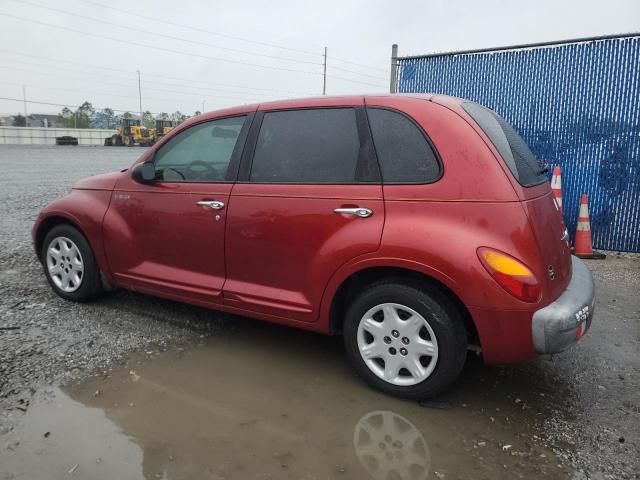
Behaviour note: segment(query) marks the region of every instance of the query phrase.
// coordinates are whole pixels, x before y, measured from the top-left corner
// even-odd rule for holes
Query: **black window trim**
[[[366,105],[366,115],[370,138],[372,139],[372,143],[376,160],[378,164],[378,169],[382,179],[382,185],[427,185],[435,183],[441,180],[444,175],[444,164],[440,154],[435,145],[427,133],[416,120],[406,113],[398,109],[386,106]],[[419,132],[421,133],[433,152],[439,168],[438,176],[431,180],[427,181],[405,182],[386,182],[382,176],[382,171],[376,149],[375,148],[375,143],[368,116],[368,111],[371,109],[386,110],[397,113],[408,119],[412,124],[416,126]]]
[[[224,180],[214,182],[206,180],[202,181],[198,180],[189,180],[171,181],[160,179],[156,179],[153,183],[168,183],[191,184],[224,184],[235,183],[237,179],[242,156],[245,149],[247,138],[255,117],[255,112],[249,112],[247,113],[235,114],[214,118],[210,118],[193,124],[188,127],[176,132],[176,136],[190,129],[204,124],[227,119],[245,117],[245,121],[237,138],[228,166]],[[153,154],[151,161],[155,168],[156,157],[159,151],[163,149],[170,140],[163,143]]]
[[[381,174],[373,146],[373,142],[367,120],[364,105],[332,105],[330,106],[298,106],[290,108],[279,108],[257,111],[248,136],[240,165],[236,183],[245,184],[270,185],[381,185]],[[265,114],[279,112],[309,110],[319,110],[321,109],[353,109],[355,113],[356,124],[360,145],[360,151],[364,150],[364,155],[360,155],[357,161],[356,172],[368,170],[373,171],[376,178],[368,181],[334,182],[275,182],[271,181],[265,182],[252,181],[250,177],[259,134]]]

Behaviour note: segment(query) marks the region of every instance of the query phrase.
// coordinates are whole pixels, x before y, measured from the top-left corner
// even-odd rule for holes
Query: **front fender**
[[[76,226],[85,236],[91,247],[100,270],[110,279],[110,274],[106,258],[102,234],[102,221],[109,206],[112,192],[99,190],[78,190],[74,189],[68,195],[53,201],[44,207],[38,216],[32,230],[33,241],[36,253],[40,259],[41,244],[47,231],[58,223],[70,223]]]

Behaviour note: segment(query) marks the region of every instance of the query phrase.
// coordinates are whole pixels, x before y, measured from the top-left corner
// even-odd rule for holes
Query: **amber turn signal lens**
[[[503,252],[486,247],[480,247],[477,252],[480,260],[484,267],[497,283],[510,294],[522,301],[530,303],[534,303],[539,300],[541,292],[538,282],[534,275],[528,267],[513,257]]]

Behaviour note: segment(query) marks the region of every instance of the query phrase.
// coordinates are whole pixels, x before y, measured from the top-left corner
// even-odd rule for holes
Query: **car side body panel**
[[[224,286],[226,305],[248,308],[260,312],[306,322],[317,322],[322,293],[329,279],[340,266],[360,255],[378,250],[385,217],[381,185],[306,185],[236,184],[231,195],[227,228],[227,280]],[[334,213],[335,208],[367,207],[375,213],[369,218]]]
[[[226,211],[215,212],[197,204],[202,200],[223,201],[227,206],[232,184],[159,183],[150,185],[140,185],[127,176],[121,179],[113,193],[111,205],[104,218],[104,242],[112,276],[117,284],[133,290],[149,291],[155,288],[160,293],[169,294],[216,303],[222,303],[222,289],[225,278],[225,261],[224,256]]]
[[[34,245],[39,246],[38,239],[42,240],[41,228],[52,220],[63,219],[77,226],[86,237],[93,251],[97,263],[107,280],[111,280],[104,245],[102,227],[102,220],[108,209],[111,198],[112,192],[108,190],[84,189],[73,189],[70,193],[48,204],[39,214],[32,230]],[[41,251],[36,252],[40,258]]]
[[[508,170],[491,141],[454,98],[437,95],[374,95],[290,100],[227,109],[202,115],[184,122],[141,156],[136,164],[152,159],[155,152],[174,136],[197,123],[238,114],[280,109],[352,106],[393,109],[409,117],[424,130],[443,164],[442,175],[436,182],[421,184],[300,185],[236,182],[195,186],[190,184],[141,185],[132,180],[130,171],[96,176],[79,182],[70,194],[47,205],[34,225],[34,239],[46,219],[60,216],[80,227],[94,250],[99,267],[111,283],[142,292],[323,333],[331,333],[332,303],[342,284],[355,274],[371,268],[394,267],[420,273],[444,285],[464,303],[477,329],[485,363],[509,363],[526,361],[535,357],[531,329],[533,313],[556,299],[564,290],[572,274],[566,274],[568,251],[550,242],[561,234],[559,215],[551,209],[549,184],[523,188]],[[503,290],[479,262],[477,248],[483,246],[498,249],[520,260],[541,280],[542,294],[538,303],[524,303]],[[155,281],[140,282],[130,276],[148,257],[166,256],[169,251],[155,243],[170,241],[186,249],[190,272],[201,270],[202,276],[183,273],[152,267],[141,275],[155,277]],[[219,223],[194,206],[199,199],[213,197],[227,204]],[[369,207],[375,212],[370,218],[347,217],[333,212],[334,208]],[[548,266],[542,258],[552,258],[562,272],[557,281],[546,280]],[[174,223],[166,224],[168,217],[153,212],[159,200],[164,202],[163,212],[170,212]],[[104,250],[125,252],[114,265]],[[137,201],[139,219],[124,204]],[[221,248],[214,260],[205,258],[212,248]],[[559,223],[544,231],[543,223]]]

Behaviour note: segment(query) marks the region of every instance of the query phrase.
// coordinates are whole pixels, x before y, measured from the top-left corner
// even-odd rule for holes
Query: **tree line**
[[[107,108],[97,111],[89,101],[86,101],[75,110],[65,107],[60,111],[56,122],[58,127],[69,128],[116,128],[119,126],[121,119],[129,119],[135,117],[132,113],[127,111],[120,115],[116,114],[113,109]],[[142,112],[141,124],[148,128],[155,128],[155,120],[171,120],[177,125],[191,117],[177,110],[171,114],[164,112],[155,115],[148,111]],[[13,119],[13,126],[18,126],[22,127],[26,126],[26,120],[23,115],[17,114]],[[195,111],[194,116],[202,114],[200,111]]]

